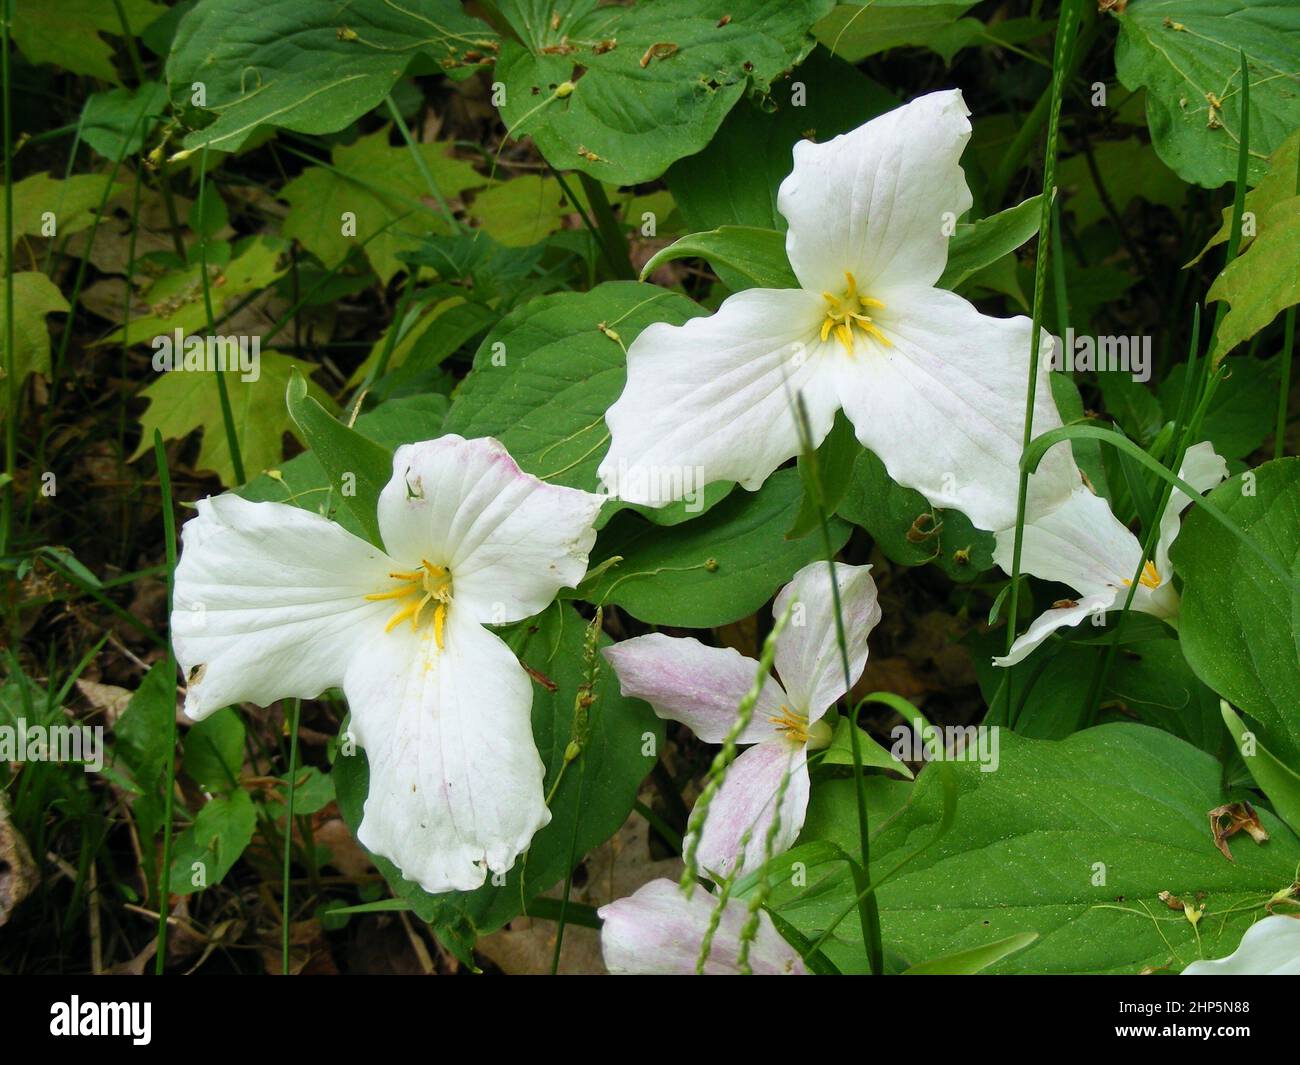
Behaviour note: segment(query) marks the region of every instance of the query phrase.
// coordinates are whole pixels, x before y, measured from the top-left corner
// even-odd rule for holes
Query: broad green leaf
[[[593,566],[613,557],[622,558],[591,585],[583,585],[582,596],[590,602],[618,605],[640,620],[652,624],[707,628],[736,621],[758,610],[799,568],[822,556],[821,537],[785,540],[799,507],[803,492],[797,471],[790,469],[775,472],[756,493],[734,492],[702,516],[665,530],[629,513],[616,516],[599,537],[593,556]],[[833,517],[829,523],[833,549],[838,550],[849,537],[849,525]]]
[[[865,0],[867,2],[838,4],[815,28],[818,40],[836,54],[853,63],[895,47],[911,45],[925,46],[939,54],[949,63],[957,50],[975,42],[984,30],[983,24],[974,18],[961,18],[976,0]]]
[[[1131,375],[1123,373],[1102,373],[1097,376],[1106,411],[1119,424],[1126,434],[1144,446],[1150,446],[1166,422],[1159,400],[1145,385],[1132,379]]]
[[[14,304],[14,381],[20,383],[31,373],[50,374],[50,334],[46,319],[47,314],[69,311],[69,306],[62,294],[46,274],[32,271],[13,274]],[[4,337],[7,316],[5,302],[0,298],[0,337]],[[0,370],[7,368],[0,363]]]
[[[917,566],[932,562],[956,581],[972,580],[992,567],[993,535],[974,528],[963,514],[955,510],[935,511],[920,493],[899,485],[890,479],[882,461],[871,452],[865,450],[857,458],[848,487],[838,507],[838,515],[866,529],[887,557],[902,565]]]
[[[1170,555],[1184,583],[1178,630],[1185,655],[1200,678],[1237,708],[1260,723],[1260,740],[1287,765],[1300,766],[1300,596],[1206,513],[1197,510],[1186,517]],[[1293,575],[1300,575],[1300,458],[1283,458],[1234,477],[1215,489],[1208,497],[1238,527]]]
[[[793,145],[807,136],[822,143],[892,108],[899,102],[889,91],[822,49],[816,49],[798,69],[790,82],[774,90],[766,110],[743,100],[726,119],[718,133],[704,150],[675,163],[666,175],[670,189],[690,229],[699,231],[728,226],[749,226],[784,231],[788,225],[776,208],[777,188],[791,171]]]
[[[100,34],[105,33],[119,38],[122,34],[122,25],[113,0],[59,0],[58,4],[44,0],[12,0],[13,10],[11,32],[14,42],[32,64],[50,63],[75,74],[87,75],[115,83],[120,80],[113,63],[113,47]],[[166,7],[150,0],[119,0],[133,34],[138,34],[166,11]]]
[[[1257,742],[1243,721],[1225,701],[1221,701],[1222,717],[1255,782],[1272,803],[1276,811],[1296,833],[1300,833],[1300,775],[1282,763],[1265,748]]]
[[[92,225],[95,213],[104,197],[108,175],[94,174],[75,175],[63,180],[52,178],[46,173],[37,173],[15,183],[12,190],[13,202],[13,232],[16,246],[24,235],[61,240]],[[106,207],[129,186],[117,182],[108,192]],[[5,212],[0,200],[0,232],[3,232]],[[0,245],[0,262],[5,260],[5,249]]]
[[[809,534],[819,527],[822,512],[829,518],[836,513],[851,485],[856,463],[863,450],[847,417],[840,411],[836,415],[831,429],[812,457],[800,453],[796,464],[803,486],[803,495],[795,522],[786,534],[788,539],[795,539]]]
[[[1246,458],[1270,436],[1273,428],[1271,419],[1261,417],[1260,412],[1275,408],[1278,385],[1276,360],[1268,362],[1242,356],[1230,356],[1223,365],[1229,372],[1220,382],[1201,424],[1200,436],[1212,443],[1217,453],[1230,460]],[[1165,421],[1171,421],[1176,415],[1187,363],[1179,363],[1163,376],[1160,386],[1160,399]]]
[[[318,134],[336,132],[381,103],[408,66],[422,64],[422,72],[466,62],[466,53],[491,54],[497,36],[482,22],[467,15],[455,0],[420,0],[400,4],[386,0],[351,0],[344,4],[321,3],[317,0],[203,0],[180,21],[165,70],[175,103],[193,103],[196,84],[204,87],[204,107],[216,113],[215,122],[186,136],[183,147],[190,153],[205,144],[225,152],[237,151],[260,125]]]
[[[125,710],[114,724],[113,731],[115,756],[130,769],[132,776],[143,792],[150,795],[160,793],[165,765],[171,753],[169,744],[170,724],[176,713],[176,695],[174,671],[164,659],[154,665],[141,681]]]
[[[740,7],[729,0],[656,0],[628,6],[596,6],[596,0],[570,0],[552,13],[552,5],[534,0],[512,0],[499,6],[521,40],[503,40],[494,75],[506,88],[502,116],[513,137],[529,136],[556,170],[581,170],[608,184],[631,185],[659,178],[669,165],[708,146],[726,115],[750,87],[765,94],[780,74],[799,62],[815,43],[808,29],[830,9],[832,0],[754,0]]]
[[[1300,6],[1268,0],[1132,0],[1117,16],[1121,27],[1116,49],[1116,69],[1121,82],[1130,89],[1146,88],[1148,126],[1157,154],[1184,180],[1213,189],[1235,178],[1240,130],[1240,53],[1245,53],[1250,81],[1249,178],[1254,183],[1266,173],[1263,161],[1300,123],[1300,94],[1295,83],[1300,64]]]
[[[139,152],[159,116],[165,112],[168,103],[165,85],[151,81],[133,89],[122,87],[88,96],[83,109],[81,123],[81,137],[99,154],[111,160],[116,161]]]
[[[984,772],[976,761],[949,761],[959,792],[953,827],[878,889],[882,927],[890,944],[912,963],[955,952],[984,948],[1015,935],[1038,932],[1036,944],[991,966],[993,972],[1136,974],[1149,965],[1178,970],[1196,958],[1228,955],[1274,893],[1292,883],[1300,856],[1300,841],[1267,810],[1259,814],[1272,839],[1260,846],[1243,833],[1230,841],[1234,861],[1226,861],[1213,842],[1206,814],[1226,801],[1218,760],[1169,735],[1140,725],[1112,723],[1057,741],[1032,740],[1001,730],[996,771]],[[850,877],[836,867],[796,888],[783,879],[774,889],[771,906],[807,936],[816,938],[841,912],[849,913],[822,949],[842,969],[861,951]],[[872,877],[884,876],[938,823],[943,805],[937,763],[921,772],[905,807],[886,822],[878,818],[871,848]],[[1198,929],[1158,897],[1163,890],[1206,909]],[[840,812],[828,818],[848,824],[853,817],[849,793],[841,792]]]
[[[640,783],[652,766],[663,741],[663,726],[646,704],[621,697],[617,680],[600,657],[594,700],[589,709],[590,731],[582,755],[559,774],[572,733],[572,715],[579,687],[586,679],[583,645],[587,622],[569,605],[557,603],[536,618],[499,632],[524,664],[556,685],[554,692],[533,680],[532,734],[546,768],[545,791],[556,790],[551,802],[552,822],[535,836],[529,849],[499,886],[490,882],[475,892],[429,895],[401,877],[389,861],[376,860],[397,895],[410,901],[417,914],[433,924],[443,942],[459,934],[472,943],[474,935],[491,932],[521,912],[527,912],[527,902],[555,885],[567,873],[571,854],[579,858],[614,834],[630,813]],[[368,780],[364,751],[336,760],[333,771],[341,810],[354,831],[359,823]]]
[[[1039,936],[1033,931],[1016,934],[985,945],[944,955],[910,966],[900,975],[969,975],[981,972],[1000,961],[1032,945]]]
[[[526,174],[495,185],[476,194],[470,208],[470,213],[477,226],[500,244],[509,247],[523,247],[536,244],[562,227],[565,215],[573,210],[557,181],[540,175]]]
[[[791,288],[799,286],[786,256],[784,234],[774,230],[751,227],[725,226],[714,230],[685,236],[657,253],[641,269],[642,280],[664,263],[684,258],[704,258],[717,270],[719,266],[730,269],[726,276],[742,279],[744,288]],[[739,287],[733,283],[728,286],[735,290]]]
[[[1259,218],[1269,212],[1276,204],[1293,197],[1300,191],[1297,180],[1297,160],[1300,155],[1300,128],[1289,136],[1269,157],[1268,172],[1255,187],[1246,192],[1243,209],[1242,250],[1246,248],[1254,237]],[[1198,263],[1210,249],[1228,241],[1232,225],[1232,204],[1222,210],[1223,221],[1219,228],[1188,266]]]
[[[307,379],[292,368],[285,399],[289,414],[326,474],[331,485],[337,485],[343,503],[371,543],[382,548],[383,544],[377,513],[380,492],[393,476],[393,455],[385,448],[339,421],[309,395]]]
[[[1038,232],[1041,196],[1034,196],[1013,207],[972,224],[959,224],[949,244],[947,265],[938,283],[939,287],[955,289],[981,270],[1022,246]]]
[[[237,789],[241,777],[244,758],[245,727],[238,713],[232,708],[225,708],[191,726],[184,736],[182,768],[186,776],[213,794],[224,794]]]
[[[1276,204],[1257,220],[1257,235],[1248,248],[1228,265],[1211,287],[1207,299],[1227,301],[1232,306],[1223,319],[1215,339],[1214,355],[1219,358],[1267,326],[1284,310],[1300,302],[1300,257],[1296,254],[1300,244],[1300,195]]]
[[[193,824],[173,840],[170,888],[172,894],[186,895],[214,886],[222,881],[251,841],[257,823],[254,803],[246,791],[237,790],[227,796],[223,796],[206,803],[196,816]]]
[[[152,450],[153,431],[158,428],[165,439],[181,439],[196,429],[204,430],[195,469],[214,471],[227,487],[235,481],[214,371],[182,371],[165,372],[140,394],[151,402],[140,418],[141,439],[131,461]],[[274,352],[260,353],[260,373],[256,380],[243,381],[238,365],[225,371],[235,432],[247,476],[251,476],[278,465],[283,455],[283,434],[295,428],[283,400],[292,372],[310,373],[317,369],[313,364]],[[330,402],[327,395],[315,385],[311,386],[318,401]]]
[[[830,765],[854,765],[850,728],[857,728],[861,765],[890,770],[898,773],[909,780],[913,778],[912,770],[859,726],[853,725],[848,717],[841,717],[836,723],[831,742],[820,759],[822,763]]]
[[[337,145],[332,152],[332,167],[311,167],[285,186],[280,194],[292,205],[282,227],[283,236],[296,239],[327,266],[340,264],[355,247],[361,246],[380,279],[386,283],[405,267],[397,252],[414,248],[427,233],[447,231],[448,224],[429,203],[429,188],[409,147],[390,144],[387,126],[348,145]],[[427,143],[417,146],[439,192],[450,201],[466,190],[489,183],[467,162],[452,157],[444,144]]]

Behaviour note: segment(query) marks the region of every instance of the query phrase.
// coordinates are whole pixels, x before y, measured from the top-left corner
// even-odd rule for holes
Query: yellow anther
[[[444,637],[443,635],[447,610],[447,604],[440,601],[435,609],[434,618],[434,636],[437,647],[441,650],[444,646]]]
[[[881,300],[859,295],[856,280],[851,272],[845,271],[846,286],[844,294],[837,296],[827,291],[822,294],[827,306],[826,316],[821,326],[820,337],[824,343],[833,331],[836,338],[849,354],[853,355],[854,345],[853,327],[856,327],[888,348],[892,343],[873,321],[870,315],[863,313],[864,309],[882,309],[885,305]]]
[[[391,632],[409,618],[415,631],[419,629],[424,608],[431,603],[436,603],[433,620],[435,639],[439,648],[443,647],[443,631],[447,607],[451,599],[451,577],[445,567],[423,560],[419,570],[389,572],[389,578],[403,582],[398,587],[380,592],[368,594],[364,598],[369,601],[397,600],[412,599],[399,607],[386,623],[385,632]]]
[[[1139,583],[1148,588],[1154,590],[1159,588],[1162,582],[1161,576],[1157,568],[1151,560],[1147,560],[1144,564],[1143,571]],[[1125,579],[1123,583],[1126,588],[1133,583],[1130,579]]]
[[[783,704],[776,714],[769,715],[769,719],[773,724],[777,731],[784,733],[792,741],[799,744],[807,744],[809,737],[809,726],[806,716],[792,710]]]

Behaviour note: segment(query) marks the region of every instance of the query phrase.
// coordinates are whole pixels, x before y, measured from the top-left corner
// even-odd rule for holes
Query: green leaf
[[[433,924],[441,940],[451,948],[458,938],[471,946],[475,935],[489,933],[528,908],[524,904],[555,885],[568,871],[570,853],[580,857],[613,835],[630,814],[639,784],[651,767],[663,742],[663,724],[643,702],[622,698],[617,681],[600,660],[594,700],[589,709],[590,732],[581,758],[570,763],[555,787],[572,733],[572,716],[578,689],[585,679],[583,643],[587,623],[570,605],[556,604],[535,618],[500,632],[525,665],[555,683],[555,692],[533,683],[532,733],[546,769],[545,790],[557,789],[551,802],[552,822],[535,836],[526,855],[519,860],[500,886],[489,883],[475,892],[430,895],[400,877],[393,865],[380,857],[375,862],[399,897],[409,900],[418,916]],[[359,824],[368,781],[364,752],[353,755],[336,759],[333,772],[342,813],[354,830]]]
[[[1229,263],[1211,287],[1207,299],[1225,301],[1231,305],[1216,334],[1213,356],[1219,358],[1266,327],[1284,310],[1300,302],[1300,268],[1297,264],[1297,249],[1300,245],[1300,196],[1293,196],[1276,204],[1257,220],[1257,235],[1247,250]]]
[[[994,536],[973,527],[965,516],[956,510],[936,511],[920,493],[899,485],[890,479],[882,462],[872,452],[864,451],[857,457],[850,481],[837,511],[838,515],[866,529],[886,556],[902,565],[917,566],[932,562],[956,581],[972,580],[993,566]]]
[[[1158,399],[1141,383],[1133,380],[1131,375],[1123,373],[1104,373],[1096,375],[1106,410],[1127,434],[1146,448],[1153,442],[1165,423],[1165,417]]]
[[[1268,172],[1255,187],[1246,192],[1243,207],[1243,226],[1241,249],[1246,249],[1254,234],[1246,228],[1247,215],[1255,215],[1255,222],[1279,203],[1297,195],[1297,157],[1300,153],[1300,128],[1289,136],[1268,158]],[[1197,256],[1187,266],[1196,265],[1212,247],[1227,243],[1232,226],[1232,204],[1222,210],[1223,221],[1220,227]]]
[[[1125,139],[1101,141],[1092,147],[1092,157],[1116,212],[1122,216],[1130,203],[1137,198],[1175,210],[1182,209],[1187,197],[1188,185],[1162,162],[1149,144],[1135,137]],[[1107,217],[1107,212],[1092,175],[1087,153],[1079,153],[1061,161],[1057,171],[1058,186],[1067,192],[1063,209],[1073,216],[1078,229],[1083,230]]]
[[[151,402],[140,418],[141,440],[131,461],[152,450],[153,431],[158,428],[165,439],[182,439],[198,428],[204,430],[195,469],[214,471],[226,486],[235,482],[214,374],[219,371],[172,371],[163,374],[140,394]],[[251,475],[278,465],[283,455],[283,434],[295,428],[284,402],[285,391],[294,372],[309,373],[318,368],[313,364],[273,352],[260,353],[260,371],[256,380],[244,381],[237,365],[225,371],[236,435],[246,472]],[[331,402],[317,385],[310,386],[318,401]]]
[[[115,756],[130,769],[133,778],[143,793],[153,797],[160,793],[166,761],[171,754],[169,741],[170,723],[176,712],[176,696],[174,671],[165,659],[155,664],[145,676],[113,728]]]
[[[213,794],[224,794],[237,789],[241,777],[244,755],[245,727],[237,712],[231,708],[225,708],[194,724],[185,735],[182,769],[189,778]]]
[[[1013,207],[974,223],[958,225],[949,245],[947,266],[937,286],[954,290],[981,270],[1022,246],[1038,232],[1041,196],[1034,196]]]
[[[69,306],[62,294],[47,275],[39,272],[22,272],[13,275],[14,302],[14,381],[20,383],[31,373],[48,375],[50,371],[50,331],[45,319],[49,313],[68,312]],[[5,303],[0,299],[0,336],[4,336],[7,316]]]
[[[14,42],[32,64],[50,63],[75,74],[82,74],[116,83],[120,80],[112,62],[113,48],[100,34],[106,33],[120,38],[122,32],[121,23],[113,0],[61,0],[56,5],[42,0],[12,0],[13,8],[11,32]],[[167,10],[164,6],[145,0],[120,0],[133,34],[138,34]]]
[[[957,50],[975,42],[985,28],[976,18],[960,18],[976,0],[866,0],[866,3],[840,3],[815,29],[818,40],[844,59],[856,63],[868,57],[893,48],[910,45],[925,46],[943,56],[948,63]]]
[[[1032,931],[1016,934],[994,942],[962,951],[951,953],[910,966],[900,975],[969,975],[978,973],[1033,944],[1038,938],[1038,934]]]
[[[705,258],[722,277],[721,266],[728,277],[741,279],[742,284],[728,283],[733,290],[752,287],[773,289],[800,287],[786,257],[784,233],[755,227],[724,226],[715,230],[688,235],[656,253],[642,268],[640,276],[643,280],[664,263],[684,258]]]
[[[222,881],[251,841],[256,823],[255,807],[247,791],[237,790],[229,795],[213,799],[200,810],[191,826],[177,836],[173,842],[170,882],[172,894],[185,895],[214,886]]]
[[[1276,812],[1296,832],[1300,835],[1300,776],[1280,761],[1256,741],[1239,715],[1235,713],[1226,701],[1221,701],[1222,717],[1255,782],[1272,803]]]
[[[1228,373],[1220,382],[1206,411],[1200,429],[1200,437],[1212,443],[1216,452],[1228,459],[1244,459],[1257,449],[1273,432],[1269,419],[1260,417],[1260,412],[1275,406],[1278,386],[1276,361],[1268,362],[1242,356],[1229,356],[1222,365]],[[1178,363],[1165,374],[1160,386],[1160,399],[1165,421],[1172,421],[1177,412],[1187,363]]]
[[[330,486],[338,486],[343,503],[371,543],[382,549],[383,543],[377,513],[379,493],[393,476],[393,457],[388,450],[338,421],[314,399],[307,396],[307,380],[294,369],[287,386],[285,400],[289,414],[326,474]]]
[[[830,765],[854,765],[850,728],[857,728],[861,765],[890,770],[898,773],[910,780],[913,776],[912,770],[859,726],[853,725],[848,717],[841,717],[836,723],[831,742],[821,759],[822,763]]]
[[[496,35],[452,0],[421,0],[417,5],[374,0],[350,0],[344,5],[319,3],[315,0],[202,0],[180,21],[165,68],[173,102],[191,103],[196,83],[202,83],[206,91],[205,107],[217,113],[215,122],[186,136],[184,146],[190,153],[205,144],[225,152],[237,151],[260,125],[271,125],[305,133],[323,134],[338,131],[381,103],[408,66],[422,63],[425,73],[439,63],[462,63],[467,51],[491,52]]]
[[[1206,514],[1199,511],[1188,515],[1171,550],[1172,561],[1184,584],[1178,628],[1185,655],[1199,677],[1227,700],[1260,723],[1260,740],[1288,765],[1300,764],[1300,595]],[[1283,458],[1232,478],[1211,492],[1209,500],[1221,508],[1231,522],[1274,558],[1283,560],[1292,577],[1300,576],[1300,458]]]
[[[776,208],[777,188],[791,171],[793,145],[808,136],[822,143],[894,107],[899,101],[887,90],[823,49],[816,49],[798,69],[789,86],[774,92],[764,109],[745,100],[732,111],[717,134],[705,149],[674,164],[666,176],[671,192],[691,230],[710,230],[725,226],[747,226],[785,231],[786,221]]]
[[[801,567],[822,556],[820,536],[787,541],[784,534],[795,518],[802,495],[798,473],[791,468],[774,473],[756,493],[735,492],[701,517],[669,529],[657,527],[630,513],[617,516],[598,538],[593,565],[615,557],[622,558],[591,585],[584,584],[582,596],[592,602],[618,605],[640,620],[652,624],[708,628],[738,620],[757,610]],[[832,517],[830,524],[832,546],[836,551],[848,540],[849,525]]]
[[[1274,893],[1292,882],[1300,855],[1300,840],[1266,810],[1259,814],[1272,839],[1260,846],[1243,834],[1230,842],[1234,860],[1227,862],[1215,846],[1205,817],[1226,798],[1221,785],[1222,768],[1215,758],[1157,730],[1128,723],[1092,728],[1061,741],[1032,740],[1001,730],[997,771],[983,772],[975,761],[948,761],[960,795],[952,828],[877,890],[882,922],[895,949],[912,962],[991,946],[1012,936],[1038,932],[1034,946],[994,963],[992,972],[1135,974],[1148,966],[1179,968],[1197,958],[1228,955]],[[812,939],[843,911],[849,913],[822,949],[841,968],[849,967],[853,943],[860,952],[850,876],[833,866],[825,875],[810,876],[802,889],[783,881],[773,889],[772,907]],[[944,805],[937,762],[921,772],[904,808],[886,821],[878,818],[871,846],[872,870],[888,871],[940,822]],[[1207,909],[1197,929],[1158,897],[1163,890]],[[847,793],[840,792],[840,821],[852,820]]]
[[[58,240],[92,226],[97,208],[104,197],[108,176],[98,174],[75,175],[64,180],[55,179],[42,172],[27,177],[13,185],[13,233],[16,244],[22,236],[54,237]],[[128,187],[116,182],[108,191],[106,207]],[[0,232],[3,232],[5,214],[3,202],[0,200]],[[7,259],[7,254],[0,240],[0,258]],[[54,228],[52,233],[48,225],[52,220]]]
[[[819,510],[829,517],[836,513],[851,485],[857,459],[863,454],[863,449],[856,437],[852,424],[841,411],[836,414],[831,430],[819,446],[811,462],[805,454],[798,456],[797,465],[804,491],[798,514],[787,536],[789,540],[809,535],[821,523]]]
[[[1130,89],[1146,88],[1147,119],[1156,153],[1184,180],[1213,189],[1235,178],[1240,128],[1240,53],[1245,53],[1250,81],[1249,180],[1258,181],[1266,171],[1262,162],[1300,123],[1300,97],[1293,82],[1300,65],[1300,7],[1268,0],[1132,0],[1118,17],[1121,29],[1116,48],[1116,69],[1121,82]]]
[[[87,97],[81,120],[81,136],[96,152],[110,160],[117,161],[139,152],[154,126],[157,117],[163,114],[167,106],[166,88],[160,83],[151,81],[132,89],[121,87]]]
[[[500,244],[509,247],[523,247],[535,244],[562,227],[566,214],[572,211],[557,180],[542,175],[524,174],[479,192],[471,204],[470,213],[478,228]]]
[[[555,10],[538,0],[512,0],[499,6],[521,40],[503,40],[494,75],[506,88],[502,116],[512,137],[529,136],[556,170],[582,170],[606,184],[629,185],[658,179],[669,165],[708,146],[726,115],[750,87],[765,94],[779,75],[800,61],[815,43],[808,29],[831,8],[831,0],[755,0],[741,8],[729,0],[656,0],[629,6],[596,6],[596,0],[571,0]]]

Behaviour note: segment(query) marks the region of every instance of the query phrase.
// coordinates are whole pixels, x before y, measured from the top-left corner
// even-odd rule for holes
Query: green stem
[[[415,164],[426,184],[431,196],[438,204],[441,211],[453,231],[458,232],[462,230],[462,226],[438,186],[417,143],[414,139],[395,102],[390,94],[386,98],[387,107],[401,133]]]
[[[580,170],[578,176],[594,218],[605,257],[615,278],[622,280],[635,280],[636,274],[631,264],[628,244],[622,228],[614,214],[601,182]]]

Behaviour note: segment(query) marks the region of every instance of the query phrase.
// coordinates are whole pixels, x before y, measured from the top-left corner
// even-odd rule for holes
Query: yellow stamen
[[[1141,585],[1153,590],[1158,589],[1162,582],[1161,576],[1153,561],[1147,560],[1144,564],[1142,575],[1139,582]],[[1123,581],[1125,587],[1131,586],[1132,582],[1129,578]]]
[[[851,272],[845,271],[847,286],[843,294],[838,296],[826,291],[822,294],[827,306],[826,316],[820,328],[820,338],[824,343],[833,331],[836,338],[850,356],[854,353],[854,326],[887,348],[893,344],[874,322],[870,315],[861,312],[865,309],[884,309],[884,303],[877,299],[860,295],[856,280]]]
[[[433,622],[435,640],[439,649],[443,649],[443,632],[447,608],[451,600],[451,576],[445,567],[423,560],[419,570],[390,572],[388,577],[402,582],[398,587],[365,595],[367,601],[406,600],[389,619],[384,632],[390,632],[410,618],[413,630],[419,630],[424,607],[435,602]]]
[[[807,716],[792,710],[783,704],[777,714],[769,715],[769,719],[777,730],[784,733],[791,741],[800,744],[807,744],[809,737]]]
[[[435,609],[434,618],[434,633],[436,645],[440,650],[444,648],[444,637],[443,635],[447,611],[447,604],[441,601]]]

